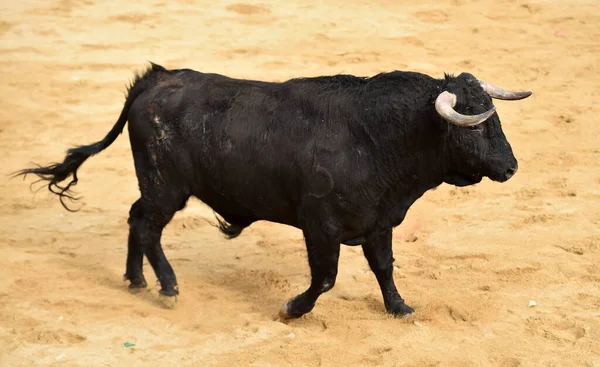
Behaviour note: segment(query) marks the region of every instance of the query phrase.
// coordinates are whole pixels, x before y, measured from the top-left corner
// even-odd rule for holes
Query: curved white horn
[[[495,113],[496,108],[494,107],[483,113],[476,115],[464,115],[457,112],[454,109],[457,99],[455,94],[445,91],[436,98],[435,107],[439,115],[447,121],[459,126],[474,126],[483,122]]]
[[[491,97],[496,99],[507,100],[520,100],[529,97],[532,93],[531,91],[527,91],[519,92],[508,91],[485,82],[478,79],[481,86],[487,94]]]

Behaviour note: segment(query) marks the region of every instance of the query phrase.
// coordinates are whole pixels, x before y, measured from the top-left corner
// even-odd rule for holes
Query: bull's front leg
[[[406,305],[396,288],[393,277],[393,268],[392,233],[392,229],[388,229],[370,234],[362,246],[364,254],[380,286],[383,296],[384,302],[387,312],[396,316],[407,316],[414,312],[412,308]]]
[[[315,305],[316,301],[321,294],[333,288],[336,280],[338,269],[338,262],[340,251],[340,242],[338,237],[319,228],[319,226],[312,226],[304,230],[309,263],[311,271],[311,283],[309,288],[305,292],[290,299],[283,304],[279,314],[281,318],[297,318],[311,311]]]

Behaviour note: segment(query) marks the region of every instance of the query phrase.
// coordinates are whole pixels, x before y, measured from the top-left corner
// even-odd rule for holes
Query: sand
[[[600,95],[600,3],[596,1],[447,0],[439,1],[304,1],[245,3],[230,1],[147,1],[136,4],[111,0],[4,1],[0,5],[0,155],[1,159],[0,204],[0,366],[600,366],[600,131],[598,99]],[[109,149],[84,164],[76,191],[83,196],[81,212],[68,214],[45,189],[33,197],[27,180],[9,179],[8,174],[31,164],[61,160],[67,147],[99,141],[116,121],[123,104],[123,93],[134,72],[145,68],[147,59],[171,68],[187,68],[245,78],[279,81],[292,77],[347,73],[363,76],[396,69],[422,72],[436,77],[466,71],[504,88],[534,90],[534,96],[520,102],[496,101],[503,125],[521,166],[516,176],[504,185],[487,180],[476,186],[461,189],[445,185],[428,193],[410,209],[405,222],[395,230],[396,283],[406,301],[418,311],[409,319],[396,319],[386,316],[379,290],[360,248],[343,247],[337,287],[320,298],[312,314],[282,323],[276,316],[282,302],[307,287],[309,272],[300,230],[264,222],[253,224],[241,237],[228,241],[206,221],[214,221],[211,210],[195,199],[166,228],[162,243],[179,279],[181,294],[175,310],[161,308],[152,271],[146,263],[144,272],[152,286],[138,294],[130,294],[124,281],[128,209],[139,195],[126,131]]]

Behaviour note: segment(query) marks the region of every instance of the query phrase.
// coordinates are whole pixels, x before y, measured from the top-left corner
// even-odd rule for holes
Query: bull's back
[[[156,130],[154,114],[158,111],[160,121],[164,117],[165,127],[171,134],[168,144],[172,148],[163,152],[165,161],[178,167],[178,172],[190,189],[191,193],[223,215],[241,216],[258,220],[264,219],[296,225],[297,207],[302,188],[299,183],[304,182],[298,169],[298,154],[306,143],[307,134],[301,139],[296,138],[289,139],[290,133],[282,124],[290,121],[277,121],[276,111],[279,106],[273,95],[274,84],[230,79],[219,75],[209,75],[187,71],[173,74],[173,80],[167,80],[153,88],[141,102],[139,109],[149,111],[138,125],[146,125],[140,130],[147,131],[149,126]],[[146,140],[151,143],[157,136],[147,136]]]
[[[306,112],[306,99],[296,98],[288,85],[239,80],[189,71],[174,71],[137,100],[130,127],[141,132],[147,149],[159,149],[163,161],[175,168],[192,193],[222,215],[235,215],[259,220],[263,219],[293,225],[297,224],[298,207],[305,195],[324,197],[333,190],[332,172],[327,169],[341,161],[334,156],[346,156],[351,149],[348,144],[348,131],[341,124],[332,130],[331,126],[324,128],[316,118]],[[156,147],[156,141],[162,137],[161,148]]]

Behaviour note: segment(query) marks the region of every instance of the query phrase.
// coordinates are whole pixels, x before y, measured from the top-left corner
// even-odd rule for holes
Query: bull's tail
[[[69,149],[63,162],[51,164],[47,166],[39,166],[35,168],[26,169],[16,172],[14,176],[33,174],[37,175],[41,179],[38,181],[48,181],[47,186],[49,191],[59,196],[60,201],[64,208],[70,211],[77,211],[68,208],[64,201],[65,198],[74,201],[78,199],[73,196],[71,189],[78,182],[77,171],[82,164],[90,157],[101,152],[111,145],[122,132],[126,124],[129,111],[135,100],[147,87],[152,80],[154,75],[159,72],[166,72],[167,70],[161,66],[151,63],[151,67],[142,74],[137,74],[134,80],[128,89],[126,101],[118,120],[103,140],[89,145],[83,145]],[[60,183],[72,176],[71,180],[66,185]]]

